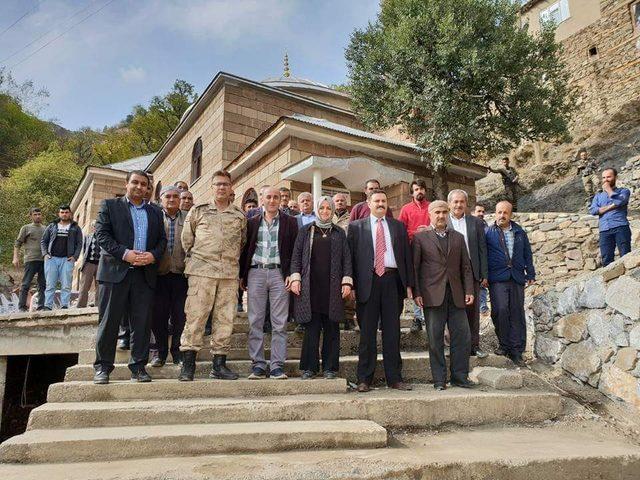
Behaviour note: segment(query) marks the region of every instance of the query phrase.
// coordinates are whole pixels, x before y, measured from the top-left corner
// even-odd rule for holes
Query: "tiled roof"
[[[116,170],[124,171],[129,172],[135,170],[145,170],[151,162],[155,156],[157,152],[154,152],[146,155],[133,158],[120,162],[104,165],[104,167]]]

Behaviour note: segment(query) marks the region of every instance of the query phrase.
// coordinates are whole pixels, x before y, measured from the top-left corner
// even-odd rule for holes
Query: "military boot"
[[[234,380],[238,379],[238,374],[229,369],[226,365],[226,355],[221,355],[215,354],[213,358],[212,365],[212,369],[209,375],[210,378],[220,379],[227,380]]]
[[[178,380],[183,381],[192,381],[194,380],[196,357],[196,352],[191,350],[192,351],[183,351],[183,361],[180,376],[179,374]]]

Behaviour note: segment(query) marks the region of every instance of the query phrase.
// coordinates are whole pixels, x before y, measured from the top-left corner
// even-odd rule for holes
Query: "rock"
[[[585,261],[584,268],[587,270],[595,270],[597,267],[596,260],[593,258],[587,258]]]
[[[597,346],[612,346],[616,344],[611,337],[610,332],[610,320],[604,309],[600,310],[592,310],[587,315],[587,329],[593,343]]]
[[[578,303],[580,307],[592,309],[604,308],[606,304],[605,301],[606,286],[602,277],[600,276],[596,276],[587,280],[584,285],[583,290],[578,300]],[[587,260],[593,260],[592,258]]]
[[[596,350],[595,346],[591,340],[569,345],[561,356],[560,363],[562,368],[577,378],[585,382],[589,382],[590,384],[597,383],[596,375],[600,370],[602,363],[601,359]]]
[[[546,235],[543,231],[537,230],[531,233],[530,239],[531,243],[535,243],[544,242],[546,239]]]
[[[558,312],[560,315],[564,315],[575,312],[578,308],[578,300],[580,293],[579,286],[576,284],[574,284],[565,289],[558,297]]]
[[[591,228],[587,227],[581,227],[583,228],[579,228],[575,229],[574,235],[579,238],[585,237],[589,235],[591,235]]]
[[[638,357],[638,351],[634,348],[630,347],[626,347],[619,350],[614,364],[616,367],[624,371],[630,371],[634,369],[637,363]]]
[[[625,330],[625,324],[622,316],[616,315],[610,316],[609,329],[609,335],[611,339],[613,344],[620,347],[625,347],[629,346],[629,340],[627,332]]]
[[[633,327],[629,333],[629,346],[634,348],[638,350],[640,350],[640,324],[639,324],[634,327]]]
[[[538,230],[542,232],[546,232],[554,230],[559,226],[555,223],[543,223],[538,226]]]
[[[537,331],[546,331],[551,328],[556,313],[558,296],[556,292],[549,292],[543,295],[538,295],[533,298],[531,303],[530,308]]]
[[[578,260],[582,261],[582,253],[580,250],[574,249],[575,250],[570,250],[565,253],[565,258],[572,260]]]
[[[623,263],[625,267],[626,270],[630,270],[639,266],[640,266],[640,255],[633,253],[631,254],[625,255],[623,258]]]
[[[542,246],[540,250],[540,253],[544,254],[548,254],[553,252],[557,249],[560,248],[560,242],[556,240],[557,241],[546,241]]]
[[[623,276],[608,284],[605,299],[607,304],[619,312],[634,320],[640,319],[640,282],[629,276]]]
[[[619,277],[625,273],[624,263],[620,262],[614,262],[603,269],[602,275],[605,282],[608,282]]]
[[[498,390],[507,389],[517,389],[523,387],[523,378],[522,374],[515,370],[491,367],[475,367],[469,376],[470,376],[471,380]]]
[[[534,351],[536,357],[548,363],[555,363],[560,359],[561,355],[565,348],[565,344],[558,338],[547,334],[539,334],[535,336]]]
[[[614,398],[623,400],[637,407],[640,407],[640,380],[629,373],[622,370],[614,365],[605,365],[602,370],[601,378],[598,387],[600,391],[609,396]]]
[[[556,336],[564,338],[570,342],[577,342],[581,341],[587,337],[587,316],[586,312],[577,312],[561,318],[553,327],[553,332]]]

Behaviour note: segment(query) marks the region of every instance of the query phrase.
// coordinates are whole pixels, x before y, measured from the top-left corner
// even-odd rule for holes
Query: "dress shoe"
[[[99,370],[95,373],[93,381],[95,383],[93,384],[104,385],[109,383],[109,373],[103,370]]]
[[[518,367],[522,368],[526,367],[526,363],[522,357],[521,355],[510,355],[509,357],[514,364]]]
[[[337,376],[336,372],[329,370],[325,371],[324,370],[323,377],[326,379],[336,379],[337,377]]]
[[[213,358],[212,365],[212,369],[209,375],[210,379],[211,378],[226,380],[238,380],[238,374],[229,369],[226,365],[226,355],[215,354]]]
[[[28,308],[26,307],[19,307],[18,311],[21,312],[28,312]]]
[[[120,350],[129,350],[130,348],[130,343],[128,340],[124,339],[119,339],[117,343],[117,349]]]
[[[176,354],[172,354],[172,363],[175,365],[182,365],[182,354],[180,353]]]
[[[151,368],[152,367],[157,367],[155,368],[161,367],[165,365],[165,361],[158,357],[153,357],[150,363]]]
[[[36,309],[36,311],[41,311],[45,310],[45,307],[43,306],[38,306]]]
[[[406,383],[402,382],[398,382],[389,386],[389,388],[404,391],[410,391],[412,390],[412,386]]]
[[[444,383],[436,382],[438,383],[434,383],[434,389],[440,391],[441,391],[446,389],[446,385]]]
[[[152,380],[151,376],[147,373],[143,366],[136,371],[131,374],[131,382],[146,383],[151,382]]]
[[[476,356],[477,358],[482,359],[488,357],[488,354],[485,352],[479,349],[473,349],[470,355],[472,356]]]
[[[500,356],[506,356],[506,351],[499,347],[494,350],[494,354]]]
[[[313,371],[307,370],[305,371],[304,371],[301,377],[302,380],[307,380],[312,379],[315,377],[315,373]]]
[[[452,386],[460,387],[461,388],[474,388],[477,384],[473,382],[468,379],[460,379],[462,380],[456,379],[457,380],[452,379],[450,383],[451,383]]]
[[[415,333],[416,333],[422,330],[422,323],[421,319],[417,318],[415,318],[410,328],[410,332]]]
[[[351,321],[350,320],[346,320],[344,323],[344,327],[343,330],[348,331],[353,330],[353,325]]]
[[[252,373],[247,378],[253,380],[266,379],[266,371],[263,369],[259,367],[253,367],[252,369]]]
[[[368,383],[364,382],[362,382],[358,384],[357,389],[358,392],[363,393],[369,392],[371,389]]]
[[[192,350],[182,352],[182,365],[181,372],[178,378],[179,381],[193,381],[195,373],[196,352]]]
[[[270,321],[266,322],[265,322],[263,326],[263,333],[267,334],[271,334],[272,332],[272,325]]]

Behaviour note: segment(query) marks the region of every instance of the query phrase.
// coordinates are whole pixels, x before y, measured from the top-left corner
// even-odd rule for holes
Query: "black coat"
[[[97,275],[97,280],[101,282],[118,283],[124,279],[131,265],[122,259],[127,249],[134,250],[134,233],[133,222],[126,197],[104,200],[98,215],[95,234],[98,244],[102,248]],[[146,251],[150,252],[155,258],[155,262],[143,267],[146,280],[151,288],[155,288],[158,264],[165,250],[167,242],[161,210],[146,203],[144,207],[148,221]]]
[[[468,251],[474,279],[478,282],[484,279],[488,279],[487,246],[485,235],[485,226],[484,221],[471,215],[465,215],[468,243]],[[448,223],[449,228],[453,230],[453,226],[450,217]]]
[[[370,217],[354,221],[349,224],[347,237],[352,257],[353,278],[357,302],[364,303],[368,301],[371,291],[374,266],[374,248],[370,221]],[[414,279],[413,261],[407,233],[405,227],[400,221],[386,217],[390,231],[391,240],[399,274],[404,292],[400,292],[400,298],[406,298],[406,287],[413,287]]]
[[[353,285],[352,275],[351,254],[347,241],[346,235],[341,228],[334,226],[331,231],[331,258],[326,260],[331,262],[330,272],[329,313],[329,320],[336,322],[344,321],[344,305],[342,297],[342,285],[346,284]],[[312,317],[310,284],[312,241],[316,223],[311,223],[301,228],[295,243],[291,264],[291,280],[301,280],[301,289],[299,297],[294,295],[294,317],[298,323],[309,323]]]

